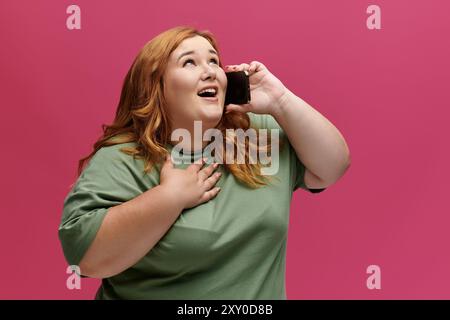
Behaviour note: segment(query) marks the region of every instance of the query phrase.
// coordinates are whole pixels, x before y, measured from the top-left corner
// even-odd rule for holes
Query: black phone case
[[[251,99],[250,92],[249,77],[247,71],[239,71],[235,72],[227,72],[226,74],[228,81],[226,94],[225,101],[225,105],[231,104],[245,104],[249,103]]]

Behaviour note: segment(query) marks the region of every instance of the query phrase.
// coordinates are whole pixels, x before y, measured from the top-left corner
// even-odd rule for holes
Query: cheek
[[[218,79],[221,86],[225,89],[226,89],[227,85],[227,79],[226,75],[224,71],[223,71],[219,73]]]
[[[171,78],[171,87],[179,93],[191,93],[195,90],[196,82],[197,84],[195,77],[193,77],[193,75],[186,72],[180,72],[178,73],[174,73]]]
[[[168,103],[171,109],[178,109],[185,103],[187,98],[192,95],[193,90],[192,85],[184,79],[182,79],[175,77],[170,78],[172,79],[167,79],[167,82],[170,83],[170,86],[166,87],[165,91],[167,104]]]

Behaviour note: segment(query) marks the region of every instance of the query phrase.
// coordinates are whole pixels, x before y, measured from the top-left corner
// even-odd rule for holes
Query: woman
[[[103,279],[96,299],[285,299],[285,256],[290,203],[293,191],[299,188],[319,192],[338,180],[351,164],[347,145],[337,129],[319,113],[290,91],[258,61],[223,68],[216,41],[211,33],[199,31],[189,27],[176,27],[160,34],[144,46],[133,63],[125,78],[115,119],[112,125],[104,127],[104,134],[94,145],[93,153],[80,161],[78,180],[66,198],[59,234],[65,256],[70,265],[79,265],[81,275]],[[194,137],[194,123],[201,120],[203,132],[214,128],[224,133],[228,129],[278,129],[280,133],[279,165],[275,176],[264,176],[261,172],[263,165],[259,162],[209,164],[217,157],[204,159],[205,142],[198,148],[188,140],[176,141],[171,133],[178,129],[187,129]],[[251,103],[241,105],[224,105],[227,82],[225,71],[244,71],[250,74]],[[215,98],[204,98],[199,93],[207,87],[214,88]],[[251,150],[264,148],[245,141],[246,160]],[[191,152],[180,154],[180,159],[172,152],[176,144]],[[194,160],[175,165],[173,160]],[[230,137],[224,134],[223,143],[230,143]],[[229,149],[222,149],[225,158]],[[234,146],[238,149],[239,143],[233,140]]]

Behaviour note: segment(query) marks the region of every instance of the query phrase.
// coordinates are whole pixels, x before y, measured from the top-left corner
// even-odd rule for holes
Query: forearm
[[[280,101],[276,108],[274,108],[272,114],[286,134],[297,155],[308,170],[322,180],[331,184],[338,180],[345,172],[351,162],[349,149],[342,135],[336,127],[316,110],[290,91],[286,89],[286,93]]]
[[[173,224],[183,209],[181,205],[172,198],[170,190],[157,186],[122,204],[109,209],[93,242],[80,263],[81,274],[96,278],[105,278],[118,274],[135,264],[149,252],[164,235]]]

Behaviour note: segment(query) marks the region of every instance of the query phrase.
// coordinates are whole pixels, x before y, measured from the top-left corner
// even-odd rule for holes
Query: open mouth
[[[211,87],[200,90],[197,94],[198,96],[204,100],[213,102],[218,101],[217,92],[218,94],[218,88],[216,87]]]
[[[217,102],[218,100],[218,98],[216,97],[201,97],[201,99],[209,102]]]

